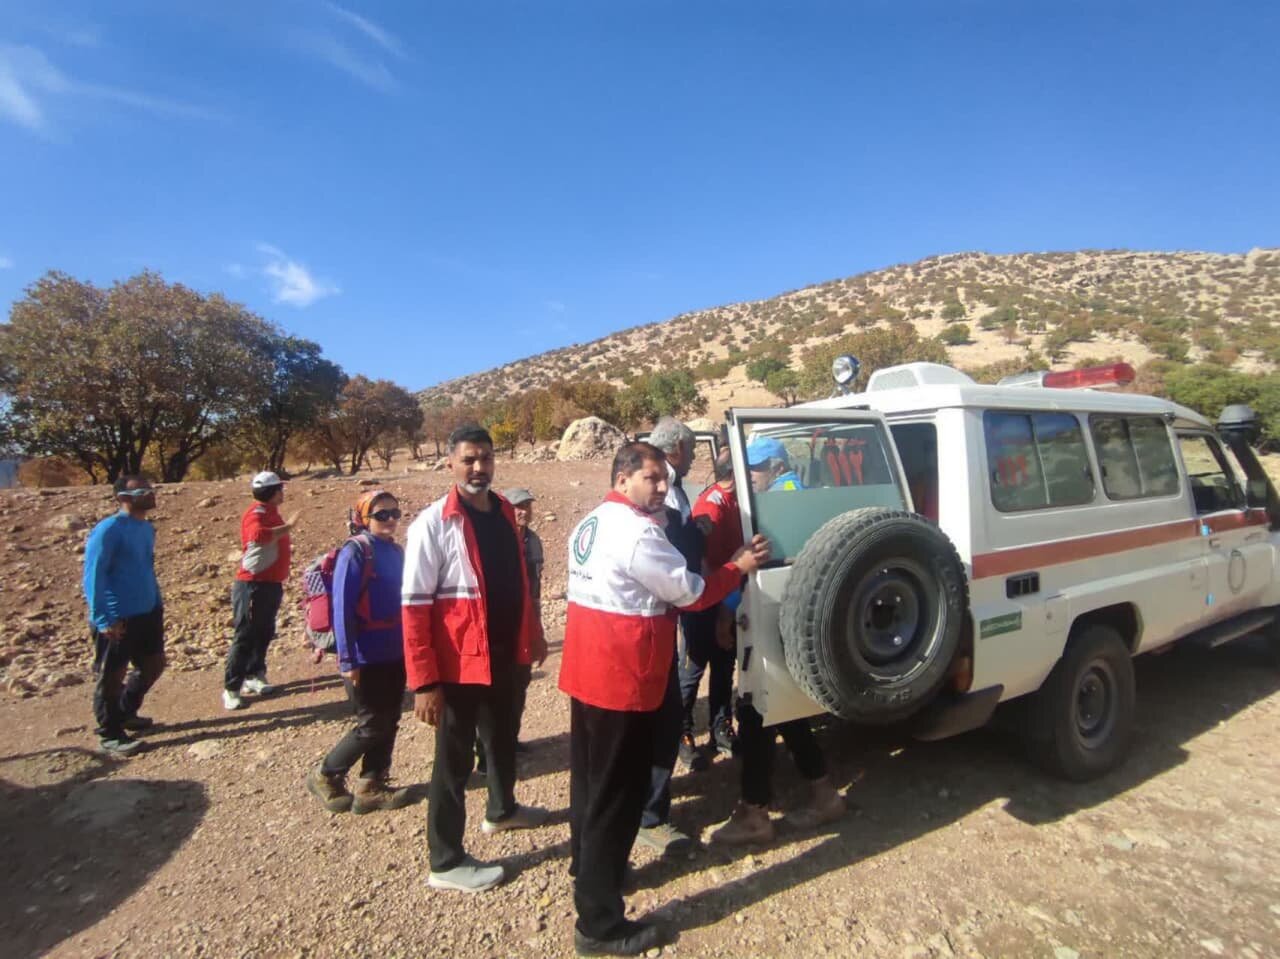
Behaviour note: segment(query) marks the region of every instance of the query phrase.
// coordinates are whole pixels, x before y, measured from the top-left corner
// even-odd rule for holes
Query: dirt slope
[[[127,762],[106,762],[92,751],[87,642],[77,588],[79,531],[59,530],[58,516],[100,517],[107,507],[101,490],[6,494],[0,501],[0,611],[10,623],[1,647],[10,691],[0,693],[0,722],[8,732],[0,749],[0,834],[6,838],[0,931],[7,956],[571,956],[571,887],[567,874],[567,706],[555,687],[558,658],[554,653],[530,691],[519,797],[554,810],[552,825],[536,833],[482,837],[482,787],[469,793],[469,843],[479,857],[502,857],[519,875],[489,895],[463,899],[426,890],[425,805],[369,817],[327,816],[302,790],[302,776],[346,727],[347,712],[330,666],[315,670],[299,647],[297,624],[284,625],[271,670],[285,690],[234,715],[217,703],[237,516],[244,503],[236,485],[195,483],[162,491],[156,529],[176,667],[159,684],[146,709],[163,724],[148,737],[155,748]],[[682,930],[666,955],[733,956],[1268,956],[1280,941],[1280,766],[1277,756],[1280,679],[1250,640],[1209,653],[1186,650],[1138,662],[1139,736],[1129,765],[1101,782],[1076,787],[1046,780],[1023,760],[1014,739],[995,728],[927,746],[831,723],[821,733],[835,776],[849,794],[849,817],[818,834],[782,834],[772,847],[731,853],[708,850],[687,861],[664,863],[637,849],[636,913],[658,910]],[[502,462],[498,484],[532,486],[550,561],[547,596],[563,591],[565,540],[574,520],[600,498],[602,465]],[[288,495],[304,511],[297,555],[307,558],[339,536],[342,510],[359,488],[350,478],[294,482]],[[735,767],[721,760],[708,773],[677,778],[675,820],[698,831],[727,816],[736,794]],[[430,779],[431,735],[409,717],[397,750],[396,775],[420,787]],[[402,471],[384,481],[415,511],[446,488],[443,473]],[[796,801],[794,769],[778,759],[779,806]],[[562,640],[563,601],[553,598],[546,613],[553,650]]]

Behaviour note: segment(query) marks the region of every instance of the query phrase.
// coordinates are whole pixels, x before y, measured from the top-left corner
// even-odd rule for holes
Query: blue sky
[[[455,0],[449,3],[115,0],[111,3],[0,0],[0,308],[51,267],[104,284],[149,267],[204,291],[220,290],[293,333],[314,339],[349,372],[391,378],[411,389],[696,308],[752,298],[939,253],[1117,248],[1238,252],[1280,244],[1279,5],[1271,2],[857,2]]]

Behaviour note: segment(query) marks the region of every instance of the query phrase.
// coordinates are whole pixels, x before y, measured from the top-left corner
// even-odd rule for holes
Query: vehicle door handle
[[[1213,537],[1208,540],[1209,547],[1214,548],[1220,548],[1221,544],[1221,539],[1217,537]]]

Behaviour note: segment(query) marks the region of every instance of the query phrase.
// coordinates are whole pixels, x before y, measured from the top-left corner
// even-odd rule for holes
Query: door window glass
[[[740,422],[747,460],[754,531],[771,539],[774,559],[792,561],[814,533],[829,520],[849,510],[865,507],[906,508],[887,444],[887,434],[878,423],[827,422],[753,423],[745,419]]]
[[[1243,505],[1243,494],[1215,439],[1203,434],[1183,434],[1178,437],[1179,446],[1187,472],[1196,512],[1202,514],[1238,508]]]
[[[1082,505],[1093,501],[1095,494],[1094,481],[1080,423],[1074,415],[1062,413],[1032,413],[989,411],[984,414],[984,429],[993,506],[1003,512],[1010,512]]]
[[[1109,498],[1116,500],[1175,495],[1180,489],[1178,469],[1165,423],[1158,417],[1094,415],[1090,417],[1090,428],[1102,476],[1104,490]]]

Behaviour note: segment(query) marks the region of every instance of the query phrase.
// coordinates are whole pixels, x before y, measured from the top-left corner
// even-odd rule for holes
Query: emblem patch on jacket
[[[585,564],[592,550],[598,527],[598,517],[592,516],[586,519],[579,528],[573,542],[573,552],[575,560],[579,565]]]

